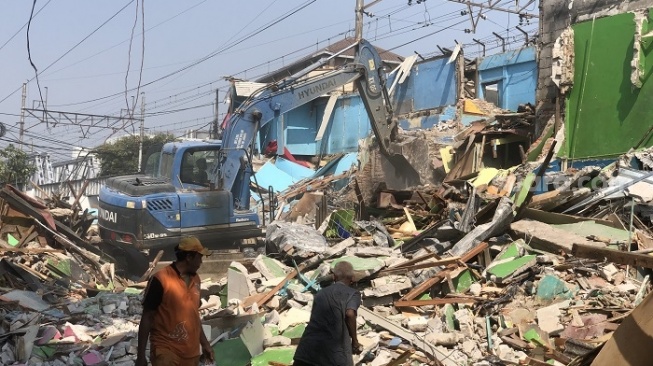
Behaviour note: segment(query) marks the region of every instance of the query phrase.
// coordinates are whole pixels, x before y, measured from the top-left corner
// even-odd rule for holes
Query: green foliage
[[[96,148],[94,152],[100,161],[101,167],[100,176],[112,176],[134,174],[138,172],[138,160],[139,136],[126,136],[111,143],[105,143]],[[159,134],[154,136],[145,136],[143,142],[143,160],[147,159],[147,153],[152,147],[166,143],[174,140],[174,136],[169,134]]]
[[[27,153],[17,148],[12,143],[5,148],[0,150],[0,181],[11,184],[28,183],[32,175],[36,171],[36,167],[32,163]]]

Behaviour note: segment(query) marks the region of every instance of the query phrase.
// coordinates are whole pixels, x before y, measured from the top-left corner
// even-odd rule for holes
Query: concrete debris
[[[315,293],[333,282],[331,271],[337,262],[347,260],[354,266],[356,286],[364,301],[358,313],[358,333],[365,352],[356,356],[357,365],[377,365],[409,363],[439,365],[568,364],[607,341],[604,351],[617,352],[625,336],[621,326],[634,329],[652,307],[647,273],[653,266],[653,243],[650,172],[632,168],[637,160],[648,167],[652,151],[633,153],[620,159],[631,163],[549,172],[556,141],[544,143],[534,155],[544,159],[530,164],[526,155],[535,107],[526,104],[516,113],[475,107],[467,107],[482,112],[483,118],[447,137],[442,127],[411,134],[411,145],[422,147],[421,184],[386,185],[386,176],[368,165],[379,158],[361,150],[359,169],[350,168],[340,174],[306,178],[277,193],[279,202],[265,231],[268,254],[236,259],[220,271],[202,279],[200,316],[216,351],[232,349],[242,361],[278,356],[289,361],[310,319]],[[0,364],[80,365],[119,364],[129,365],[134,361],[144,282],[158,267],[156,258],[141,278],[131,278],[117,268],[118,260],[99,250],[91,234],[92,219],[70,207],[49,208],[7,185],[0,192],[2,213],[0,225],[0,342]],[[561,68],[554,77],[562,89],[571,87],[573,57],[567,51],[573,47],[573,33],[561,36],[556,56]],[[618,176],[621,185],[596,182]],[[507,155],[501,156],[498,147],[512,144]],[[417,153],[407,145],[403,151]]]
[[[640,225],[629,234],[617,222],[627,219],[596,207],[584,213],[581,207],[562,213],[598,191],[583,186],[583,196],[564,194],[578,182],[607,173],[591,167],[555,176],[561,190],[533,194],[530,188],[542,174],[527,163],[513,168],[508,172],[479,170],[479,180],[467,182],[450,181],[438,187],[418,186],[403,191],[379,189],[374,195],[380,202],[351,199],[362,205],[355,211],[329,197],[351,194],[351,187],[323,192],[332,209],[317,231],[322,239],[313,239],[313,228],[295,229],[287,223],[272,223],[273,229],[308,233],[303,243],[282,245],[278,254],[256,258],[255,266],[266,280],[285,278],[275,289],[254,280],[257,292],[274,295],[273,300],[243,309],[247,312],[267,312],[266,319],[278,317],[278,328],[266,327],[265,347],[293,346],[308,322],[314,294],[329,283],[328,270],[341,260],[351,261],[356,274],[356,288],[362,293],[363,305],[359,310],[359,339],[380,334],[379,341],[365,351],[371,354],[354,358],[363,365],[388,364],[410,350],[409,358],[416,362],[445,365],[548,364],[566,365],[579,356],[577,343],[590,347],[608,338],[635,307],[639,292],[649,293],[650,285],[639,277],[649,262],[642,258],[653,241],[647,241],[648,231]],[[367,209],[383,210],[383,219],[368,220]],[[613,251],[600,254],[604,260],[588,255],[586,247]],[[631,254],[622,252],[629,241]],[[607,307],[611,309],[611,317],[602,312]],[[292,268],[299,268],[299,274],[292,276]]]

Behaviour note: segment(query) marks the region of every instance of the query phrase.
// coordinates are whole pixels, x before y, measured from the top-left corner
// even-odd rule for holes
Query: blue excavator
[[[138,256],[134,252],[168,250],[178,243],[181,236],[196,235],[207,247],[217,250],[245,252],[260,249],[252,239],[263,236],[258,214],[250,208],[250,179],[253,173],[250,156],[257,131],[275,118],[351,82],[355,83],[367,112],[381,153],[396,167],[398,174],[416,175],[416,171],[394,147],[397,136],[397,126],[387,92],[381,58],[375,48],[364,39],[356,44],[356,55],[354,61],[340,68],[315,77],[305,77],[317,64],[279,83],[271,84],[254,93],[237,106],[230,115],[221,140],[174,142],[165,144],[158,153],[150,155],[146,161],[144,174],[109,178],[100,190],[98,223],[103,244],[129,252],[131,261]]]

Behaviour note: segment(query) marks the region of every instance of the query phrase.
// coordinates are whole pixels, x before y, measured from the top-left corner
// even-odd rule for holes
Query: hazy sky
[[[145,94],[146,126],[148,132],[167,131],[180,136],[184,130],[205,127],[214,118],[215,89],[220,88],[223,96],[227,84],[223,78],[230,75],[245,79],[255,78],[348,36],[353,37],[355,0],[246,0],[236,1],[214,0],[37,0],[29,34],[31,58],[39,72],[41,90],[50,110],[119,116],[137,94],[137,89]],[[371,14],[365,17],[364,37],[376,45],[406,57],[418,51],[423,56],[439,54],[437,46],[453,48],[455,40],[465,44],[465,56],[475,57],[481,48],[472,44],[472,38],[487,40],[488,54],[500,52],[500,45],[491,32],[496,32],[507,37],[510,49],[523,46],[523,35],[514,28],[519,25],[519,17],[498,12],[490,12],[479,23],[476,34],[465,33],[471,26],[468,16],[460,14],[466,6],[443,0],[430,0],[409,6],[407,0],[382,0],[366,10]],[[0,120],[9,131],[0,143],[0,147],[17,140],[22,83],[28,81],[27,108],[38,107],[39,94],[34,71],[28,59],[27,26],[33,2],[26,0],[0,0]],[[64,125],[48,126],[34,118],[26,118],[25,144],[34,144],[34,150],[49,152],[54,160],[68,158],[70,146],[94,147],[112,135],[122,135],[108,128],[94,128],[85,139],[79,126]],[[521,27],[533,35],[537,30],[537,19]],[[143,51],[142,14],[144,9],[145,33]],[[537,1],[527,11],[537,15]],[[514,6],[516,0],[505,0],[506,7]],[[136,111],[140,114],[140,99]],[[226,107],[220,103],[221,113]]]

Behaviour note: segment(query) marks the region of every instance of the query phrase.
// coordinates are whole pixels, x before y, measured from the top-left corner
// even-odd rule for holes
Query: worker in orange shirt
[[[138,332],[138,349],[136,366],[147,366],[146,353],[146,347],[149,337],[150,345],[150,360],[153,366],[175,366],[198,365],[202,354],[207,361],[214,362],[214,352],[201,327],[201,322],[199,314],[200,298],[200,279],[196,272],[202,264],[202,258],[212,253],[203,247],[198,239],[194,237],[184,237],[175,248],[176,261],[156,273],[150,280],[145,291],[143,302],[143,313]]]

